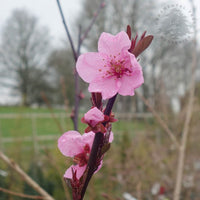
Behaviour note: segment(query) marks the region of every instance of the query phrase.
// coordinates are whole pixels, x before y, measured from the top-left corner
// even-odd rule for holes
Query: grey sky
[[[2,31],[3,25],[8,17],[11,15],[12,11],[13,10],[17,8],[23,8],[28,10],[29,11],[38,18],[40,24],[47,26],[50,30],[52,36],[57,40],[60,38],[64,37],[64,30],[62,22],[59,14],[58,9],[56,2],[56,0],[0,0],[0,32]],[[60,0],[60,1],[62,5],[63,11],[66,17],[67,23],[68,21],[69,26],[73,24],[77,15],[77,13],[81,11],[81,5],[83,0]]]
[[[66,37],[65,33],[61,19],[56,2],[56,0],[0,0],[0,35],[4,24],[6,20],[11,14],[14,9],[18,8],[22,8],[26,9],[32,13],[32,14],[38,18],[40,24],[48,27],[53,38],[53,43],[59,46],[59,42],[61,38],[65,38]],[[77,14],[81,11],[82,7],[83,0],[60,0],[63,10],[65,16],[70,29],[71,31],[71,25],[75,22]],[[4,102],[8,102],[9,100],[13,101],[13,97],[10,98],[8,89],[4,89],[0,88],[1,95],[0,104]],[[158,0],[161,2],[165,2],[166,4],[173,3],[177,3],[183,5],[187,7],[188,5],[188,0],[176,0],[172,1],[164,0]],[[199,0],[195,0],[197,8],[197,13],[199,13],[200,13],[200,2]],[[198,14],[197,14],[197,18],[198,28],[199,30],[200,25],[199,20],[200,22],[200,15]]]
[[[21,8],[27,9],[32,14],[38,18],[40,24],[48,27],[53,38],[53,43],[57,45],[59,44],[60,39],[66,37],[61,19],[56,2],[56,0],[0,0],[0,35],[3,28],[3,26],[6,21],[11,14],[14,9]],[[75,22],[75,18],[77,15],[81,10],[81,5],[83,0],[60,0],[68,25],[69,23],[69,27]],[[12,97],[11,98],[9,89],[0,87],[0,91],[1,95],[0,104],[5,103],[13,103],[16,101],[18,101],[18,97]]]

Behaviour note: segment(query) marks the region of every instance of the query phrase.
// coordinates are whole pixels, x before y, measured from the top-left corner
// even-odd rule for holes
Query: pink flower
[[[72,179],[73,174],[72,171],[76,172],[77,179],[80,179],[85,171],[90,154],[95,134],[94,132],[90,132],[86,134],[81,135],[79,132],[75,131],[69,131],[65,133],[58,139],[58,147],[62,154],[68,157],[72,157],[74,162],[77,164],[73,165],[67,169],[64,175],[65,178]],[[113,138],[113,134],[111,131],[109,142],[112,142]],[[101,162],[96,172],[101,168],[102,164]]]
[[[105,117],[103,113],[96,107],[95,107],[91,109],[86,113],[85,113],[84,117],[81,120],[82,122],[88,124],[89,126],[90,127],[86,128],[85,132],[87,132],[92,131],[96,133],[97,132],[102,132],[102,133],[106,132],[106,130],[102,123],[105,119]]]
[[[78,72],[81,78],[85,81],[89,83],[89,88],[88,88],[90,92],[102,92],[102,99],[107,99],[112,97],[118,93],[125,96],[128,95],[134,95],[134,89],[138,88],[144,81],[141,67],[137,61],[134,55],[128,51],[131,46],[131,42],[127,34],[123,31],[114,36],[108,33],[102,33],[99,39],[98,44],[98,52],[91,52],[83,54],[79,57],[76,66]]]
[[[94,127],[100,122],[104,121],[104,114],[97,108],[95,107],[91,109],[86,113],[85,112],[84,118],[85,122],[89,124],[93,127]]]

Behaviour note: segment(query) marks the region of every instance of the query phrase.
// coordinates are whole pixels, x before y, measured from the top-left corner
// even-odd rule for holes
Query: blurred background
[[[71,161],[61,155],[57,148],[57,139],[63,132],[73,129],[73,124],[70,117],[74,104],[74,70],[75,64],[72,53],[57,6],[56,1],[23,0],[11,1],[0,0],[1,4],[0,13],[0,149],[13,159],[35,180],[56,199],[71,199],[69,190],[63,187],[62,176]],[[200,126],[200,61],[198,56],[200,52],[200,4],[198,0],[170,1],[147,0],[143,1],[131,0],[107,0],[90,31],[81,48],[81,53],[89,51],[97,51],[98,38],[103,31],[115,34],[125,29],[128,24],[132,27],[133,35],[140,35],[145,31],[149,34],[154,35],[154,40],[148,49],[138,57],[143,70],[145,82],[137,91],[148,101],[152,108],[156,111],[178,140],[182,137],[192,78],[192,67],[194,63],[194,54],[197,55],[195,74],[195,88],[192,118],[190,122],[182,187],[181,199],[200,200],[200,148],[199,144],[200,138],[199,132]],[[111,148],[105,157],[104,166],[94,177],[88,189],[86,199],[123,199],[127,200],[142,199],[172,199],[175,182],[178,151],[161,125],[149,110],[148,106],[137,96],[129,97],[118,96],[114,110],[119,121],[113,124],[113,130],[115,138]],[[80,25],[83,33],[97,13],[100,4],[99,0],[62,0],[61,3],[66,20],[75,45],[78,46],[78,35]],[[25,183],[5,164],[0,159],[0,187],[26,194],[38,194]],[[84,97],[80,103],[80,119],[90,107],[90,95],[87,89],[87,84],[81,82],[81,90]],[[0,199],[18,200],[22,198],[0,192]],[[79,129],[82,133],[86,127],[80,123]]]

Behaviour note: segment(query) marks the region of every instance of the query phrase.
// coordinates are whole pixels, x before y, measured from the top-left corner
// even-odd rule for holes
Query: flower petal
[[[126,32],[122,31],[116,35],[112,35],[108,33],[103,32],[100,37],[98,43],[98,51],[101,53],[103,53],[114,56],[118,55],[123,50],[128,50],[130,48],[131,44],[131,42]]]
[[[103,69],[102,68],[105,64],[105,62],[102,57],[99,53],[89,52],[91,53],[87,53],[80,55],[77,61],[76,66],[77,71],[80,77],[85,81],[89,83],[97,77],[95,76],[99,76],[99,74],[101,74],[99,70]]]
[[[124,96],[128,95],[133,96],[134,94],[134,89],[135,89],[142,85],[144,82],[142,70],[138,69],[134,70],[131,76],[126,76],[126,75],[121,78],[121,86],[118,92],[119,92],[119,94]]]
[[[113,143],[112,142],[114,138],[114,135],[112,131],[110,132],[109,143]]]
[[[110,78],[98,79],[97,79],[91,82],[88,89],[90,93],[91,92],[101,92],[102,94],[102,96],[103,100],[108,99],[114,96],[118,91],[118,89],[116,83],[116,79],[115,81],[114,77],[108,77]]]
[[[75,131],[69,131],[65,133],[58,139],[58,147],[62,154],[66,156],[72,157],[77,154],[81,152],[83,148],[80,142],[78,141],[81,140],[81,136],[79,132]]]
[[[64,178],[72,179],[72,168],[74,172],[75,171],[76,171],[76,175],[77,179],[80,179],[85,171],[87,165],[85,165],[81,167],[78,165],[73,165],[69,167],[66,171],[64,175]]]
[[[98,123],[103,121],[104,119],[104,114],[96,107],[95,107],[91,109],[86,113],[84,115],[84,119],[86,123],[93,127],[95,127]]]
[[[85,144],[89,144],[90,148],[90,150],[91,150],[95,135],[95,133],[91,131],[87,133],[84,133],[82,136],[82,142]]]

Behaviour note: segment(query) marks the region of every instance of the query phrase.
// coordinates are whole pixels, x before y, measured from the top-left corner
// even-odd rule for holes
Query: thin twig
[[[101,0],[99,7],[92,20],[88,27],[81,38],[80,43],[81,45],[82,43],[87,36],[88,36],[88,34],[92,27],[95,23],[98,16],[101,11],[101,10],[104,6],[104,0]]]
[[[84,40],[87,36],[89,32],[94,24],[101,10],[104,6],[103,0],[101,0],[100,5],[97,11],[88,27],[83,35],[83,37],[81,37],[81,27],[79,27],[79,37],[77,50],[75,50],[74,44],[65,19],[60,2],[61,1],[57,0],[57,3],[62,20],[67,36],[69,40],[70,44],[73,54],[75,62],[76,62],[80,54],[80,52],[81,46]],[[80,93],[80,89],[79,76],[75,68],[74,72],[75,80],[75,96],[74,115],[72,119],[74,126],[74,130],[78,130],[78,115],[79,111],[80,97],[79,98]]]
[[[143,98],[145,97],[137,91],[134,92],[137,94],[137,95],[144,103],[152,113],[161,126],[169,136],[173,143],[176,145],[177,149],[178,149],[180,145],[179,144],[175,136],[174,135],[174,134],[169,128],[166,123],[165,123],[154,109],[150,104],[147,99]]]
[[[196,34],[196,21],[194,21],[194,38],[193,42],[194,46],[193,49],[192,62],[191,69],[192,73],[190,83],[190,89],[188,105],[186,114],[186,118],[184,123],[183,132],[181,140],[181,145],[179,150],[179,154],[178,161],[176,181],[173,199],[175,200],[179,200],[181,192],[183,175],[184,169],[185,153],[186,147],[189,131],[189,127],[192,116],[193,109],[193,105],[195,93],[195,73],[197,65],[197,51],[196,47],[197,43]],[[191,4],[193,8],[193,14],[195,17],[196,12],[195,11],[195,7],[193,1],[191,0]]]
[[[60,123],[55,116],[55,115],[51,106],[44,92],[41,92],[42,99],[43,99],[47,106],[50,112],[52,118],[55,122],[57,126],[61,133],[63,133],[63,129]]]
[[[66,183],[63,178],[62,176],[64,176],[59,172],[61,171],[59,166],[53,156],[52,156],[46,151],[45,150],[45,154],[47,158],[51,164],[56,170],[57,173],[59,173],[59,176],[62,177],[61,179],[63,188],[64,188],[66,199],[71,199],[71,197],[70,193],[68,189],[69,189],[66,184]]]
[[[10,190],[6,189],[0,187],[0,191],[1,191],[8,194],[15,196],[21,197],[22,198],[37,199],[45,199],[45,197],[39,196],[28,195],[26,194],[14,192]]]
[[[104,193],[102,195],[105,199],[110,200],[115,200],[108,195],[109,194]]]
[[[73,53],[74,59],[76,61],[78,57],[77,54],[77,53],[74,46],[73,41],[71,37],[71,35],[68,28],[64,15],[62,9],[61,5],[59,0],[57,0],[57,3],[59,10],[62,20],[66,33],[70,43],[71,48]]]
[[[3,152],[0,152],[0,159],[1,159],[8,165],[16,172],[20,175],[22,179],[26,182],[41,195],[43,196],[45,200],[54,200],[54,198],[52,197],[42,188],[27,174],[12,160],[7,157]]]
[[[66,87],[64,79],[64,77],[61,77],[60,80],[61,85],[62,93],[64,100],[65,110],[67,114],[68,110],[68,105],[69,107],[68,103],[68,100],[66,94]]]
[[[75,95],[74,99],[75,97],[74,112],[74,117],[72,119],[74,126],[74,130],[78,131],[78,117],[79,113],[80,97],[80,79],[77,71],[75,67],[74,73],[75,85]],[[81,39],[81,26],[79,26],[78,43],[76,55],[77,54],[78,57],[80,55],[81,41],[80,43]]]

